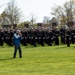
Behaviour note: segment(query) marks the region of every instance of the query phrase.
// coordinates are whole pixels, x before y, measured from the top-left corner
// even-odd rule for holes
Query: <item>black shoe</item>
[[[15,58],[17,57],[12,57]]]
[[[23,58],[21,57],[23,56],[19,57],[19,58]]]

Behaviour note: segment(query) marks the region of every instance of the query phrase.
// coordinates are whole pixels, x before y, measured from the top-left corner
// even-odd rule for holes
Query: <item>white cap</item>
[[[19,30],[17,30],[17,32],[22,32]]]

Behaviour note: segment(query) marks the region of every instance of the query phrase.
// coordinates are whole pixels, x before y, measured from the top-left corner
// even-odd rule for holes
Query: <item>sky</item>
[[[52,17],[51,13],[52,9],[52,7],[60,5],[62,6],[66,1],[71,1],[69,0],[16,0],[16,2],[19,9],[20,7],[21,12],[22,10],[22,15],[23,15],[21,19],[22,21],[26,21],[30,19],[31,15],[33,14],[36,19],[37,22],[42,22],[44,16],[47,16],[51,18]],[[0,15],[6,7],[8,2],[12,1],[10,0],[0,0]],[[5,4],[5,5],[4,6],[4,4]]]

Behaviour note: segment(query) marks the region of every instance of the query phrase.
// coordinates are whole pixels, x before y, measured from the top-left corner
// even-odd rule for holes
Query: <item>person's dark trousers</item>
[[[68,35],[66,38],[67,47],[70,47],[70,37]]]
[[[17,50],[19,50],[19,57],[22,58],[22,53],[20,45],[15,45],[14,48],[14,54],[13,58],[17,58],[16,57]]]

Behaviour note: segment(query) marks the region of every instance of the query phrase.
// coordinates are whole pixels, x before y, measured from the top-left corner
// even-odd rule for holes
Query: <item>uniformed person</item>
[[[4,34],[3,29],[0,29],[0,46],[3,46],[4,44]]]
[[[58,28],[56,28],[55,33],[55,45],[59,45],[59,32]]]
[[[60,36],[61,40],[60,40],[62,44],[65,44],[65,31],[66,31],[64,27],[61,27],[60,30]]]
[[[7,45],[12,46],[13,46],[13,36],[14,32],[13,34],[12,30],[9,29],[7,35],[7,39],[6,37],[7,43],[6,41]]]
[[[66,35],[66,41],[67,47],[70,47],[71,36],[71,32],[70,32],[69,28],[67,28]]]
[[[75,42],[75,31],[73,27],[70,29],[71,35],[71,43],[74,44]]]
[[[54,27],[53,31],[52,29],[53,35],[53,42],[55,42],[55,45],[59,45],[59,32],[58,28]]]
[[[48,32],[48,34],[47,34],[49,38],[48,39],[48,45],[51,46],[52,46],[53,36],[52,30],[49,29]]]

